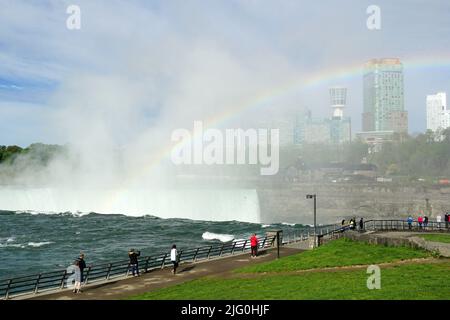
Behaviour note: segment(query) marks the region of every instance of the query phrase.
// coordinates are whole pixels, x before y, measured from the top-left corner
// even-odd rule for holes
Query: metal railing
[[[420,225],[418,221],[414,221],[410,224],[405,220],[375,220],[369,220],[364,222],[364,230],[381,231],[387,230],[392,231],[419,231],[423,232],[434,231],[444,231],[450,232],[450,223],[447,227],[445,222],[441,222],[429,221],[426,225],[423,223]]]
[[[441,222],[429,221],[425,226],[424,222],[420,225],[417,221],[413,221],[410,227],[407,221],[395,219],[374,219],[370,220],[364,221],[364,227],[363,231],[411,231],[430,232],[437,231],[450,232],[450,223]],[[319,246],[327,241],[340,238],[346,230],[352,230],[350,224],[342,225],[334,225],[323,227],[317,231],[317,243]],[[314,236],[314,231],[309,230],[306,232],[303,230],[297,230],[283,235],[283,245],[301,241],[305,241]],[[359,223],[357,222],[353,230],[359,230],[361,231],[359,227]]]
[[[41,273],[10,278],[0,280],[0,299],[8,299],[22,295],[31,294],[36,294],[50,291],[67,289],[73,273],[67,272],[67,270],[55,270]],[[178,259],[179,263],[194,262],[238,254],[250,249],[250,240],[240,240],[226,243],[183,250],[178,250]],[[91,265],[84,270],[84,284],[106,281],[128,276],[130,272],[130,264],[129,259],[107,263]],[[140,272],[148,272],[158,269],[163,269],[166,265],[170,263],[170,253],[163,253],[158,255],[138,257],[138,263]],[[275,236],[258,238],[258,247],[261,249],[273,246],[275,240]]]
[[[310,228],[306,230],[296,230],[283,234],[282,242],[284,244],[282,245],[294,243],[296,242],[309,240],[310,238],[314,236],[314,228]],[[340,225],[334,224],[336,225],[330,225],[319,227],[317,230],[317,236],[322,236],[330,234],[336,232],[337,230],[341,230],[342,226]]]

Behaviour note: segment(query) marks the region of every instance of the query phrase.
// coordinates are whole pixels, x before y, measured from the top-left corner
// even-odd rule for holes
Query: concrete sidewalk
[[[110,300],[121,299],[170,286],[179,284],[202,277],[210,275],[225,275],[234,269],[258,263],[274,260],[277,258],[277,249],[275,248],[261,250],[259,257],[251,258],[249,253],[239,254],[222,258],[202,261],[194,263],[184,263],[179,266],[176,276],[172,274],[172,268],[168,268],[142,273],[140,277],[131,277],[100,283],[95,283],[82,287],[82,293],[76,294],[69,290],[63,290],[55,293],[41,294],[34,296],[22,297],[22,299],[41,300]],[[296,248],[280,247],[280,257],[291,255],[302,252],[303,250]]]

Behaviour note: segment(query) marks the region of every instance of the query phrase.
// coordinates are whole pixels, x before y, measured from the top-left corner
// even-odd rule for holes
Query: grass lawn
[[[234,272],[243,272],[247,273],[258,272],[279,272],[301,270],[319,268],[358,265],[365,265],[404,260],[408,259],[429,257],[431,254],[423,250],[419,250],[407,247],[390,247],[365,243],[342,238],[338,240],[332,241],[314,250],[308,251],[269,262],[250,266],[238,269]]]
[[[224,279],[213,277],[207,277],[130,298],[138,300],[169,299],[179,300],[212,299],[216,300],[221,299],[281,299],[285,300],[294,299],[392,299],[396,300],[411,299],[450,299],[450,262],[448,259],[436,263],[412,264],[381,268],[381,290],[369,290],[366,285],[368,275],[365,268],[359,270],[308,272],[297,274],[278,274],[270,275],[253,274],[243,278],[239,277]]]
[[[339,239],[316,249],[270,262],[259,264],[236,270],[225,278],[214,276],[205,277],[174,286],[137,296],[130,297],[129,299],[172,299],[179,300],[212,299],[216,300],[225,299],[235,299],[239,300],[250,299],[350,299],[450,299],[450,259],[437,259],[420,263],[407,262],[403,264],[381,267],[381,290],[368,290],[367,285],[367,280],[370,275],[366,273],[366,268],[325,270],[319,269],[326,267],[365,265],[405,260],[409,259],[430,257],[429,252],[405,247],[390,247],[375,245],[343,239]],[[309,271],[297,272],[306,269],[318,269]],[[265,275],[261,272],[271,272]]]
[[[450,234],[425,234],[419,236],[428,241],[436,242],[449,243],[450,243]]]

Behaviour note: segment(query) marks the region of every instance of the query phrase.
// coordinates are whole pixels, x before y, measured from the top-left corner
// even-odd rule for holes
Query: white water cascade
[[[260,211],[258,195],[256,190],[252,189],[132,189],[125,190],[107,189],[77,189],[51,188],[31,188],[1,187],[0,192],[0,210],[21,211],[34,211],[43,213],[76,212],[92,212],[108,214],[122,214],[130,216],[136,216],[151,215],[163,218],[183,218],[196,220],[219,221],[228,221],[235,220],[245,222],[260,223]]]

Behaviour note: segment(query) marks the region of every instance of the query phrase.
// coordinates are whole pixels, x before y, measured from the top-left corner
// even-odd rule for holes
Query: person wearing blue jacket
[[[408,224],[408,227],[411,231],[412,227],[413,219],[410,215],[407,220]]]

